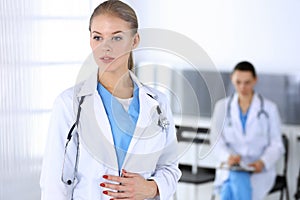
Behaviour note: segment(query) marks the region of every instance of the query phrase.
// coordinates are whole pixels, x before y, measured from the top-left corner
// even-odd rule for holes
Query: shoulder
[[[159,90],[147,85],[146,85],[139,80],[134,73],[130,71],[130,75],[133,81],[138,85],[139,89],[140,89],[147,94],[147,95],[156,100],[161,104],[162,103],[168,102],[167,96],[161,92]]]
[[[72,105],[74,94],[74,89],[76,88],[72,87],[70,88],[69,88],[60,93],[57,97],[55,101],[55,104],[61,104]]]
[[[143,87],[146,93],[153,98],[159,102],[163,104],[164,104],[169,101],[168,100],[168,99],[166,95],[157,89],[154,88],[149,86],[143,85]]]
[[[231,96],[224,98],[220,99],[216,102],[215,107],[218,107],[227,105],[229,101],[230,97]]]
[[[70,87],[59,94],[56,98],[53,105],[52,111],[52,115],[59,116],[63,116],[64,118],[68,118],[73,119],[75,114],[76,113],[74,109],[75,107],[74,101],[75,99],[75,92],[76,88],[74,87]]]
[[[220,99],[215,103],[218,104],[223,104],[228,102],[229,101],[229,97],[224,98]]]
[[[55,104],[64,104],[68,106],[72,107],[74,102],[75,98],[81,89],[85,82],[81,82],[76,85],[72,87],[66,89],[60,93],[57,97],[55,101]],[[77,101],[79,100],[77,99],[76,99]]]
[[[262,101],[261,103],[260,101],[260,106],[262,102],[263,103],[263,108],[268,114],[269,112],[269,117],[273,118],[277,118],[280,117],[279,110],[277,104],[271,100],[267,98],[266,98],[262,95],[260,95],[262,100]]]
[[[213,118],[218,117],[218,118],[220,117],[224,117],[225,115],[226,110],[227,110],[229,98],[227,97],[225,98],[219,99],[215,104],[213,110],[212,118],[213,116]]]
[[[261,98],[262,97],[264,105],[266,108],[267,109],[277,109],[277,104],[271,100],[267,98],[260,94]]]

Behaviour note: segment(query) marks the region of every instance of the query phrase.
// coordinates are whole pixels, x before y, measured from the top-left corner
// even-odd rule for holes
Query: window
[[[75,84],[77,74],[83,62],[90,53],[88,25],[94,2],[83,0],[33,0],[29,2],[25,0],[14,1],[4,0],[0,2],[0,159],[0,199],[40,199],[39,179],[44,148],[46,141],[48,125],[52,107],[54,100],[59,93]]]

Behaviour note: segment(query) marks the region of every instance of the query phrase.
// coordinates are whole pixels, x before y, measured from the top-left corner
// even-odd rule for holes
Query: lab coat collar
[[[250,111],[254,108],[255,111],[257,108],[260,109],[260,101],[257,93],[255,92],[253,95],[253,96],[250,107]],[[238,109],[239,104],[238,103],[238,93],[235,93],[232,100],[231,105],[232,108],[234,109]]]
[[[80,84],[78,84],[78,88],[79,92],[77,93],[77,97],[79,97],[91,95],[96,91],[98,75],[98,70],[96,70],[84,81]]]
[[[256,119],[258,113],[260,109],[260,101],[257,93],[255,92],[253,96],[253,98],[249,109],[250,109],[248,113],[248,117],[246,122],[246,126],[247,128],[247,124],[251,123],[252,120]],[[240,130],[242,130],[242,125],[241,127],[240,119],[238,114],[239,112],[238,95],[239,94],[235,93],[232,100],[231,105],[231,112],[232,122],[239,122],[235,124],[237,125],[235,126],[239,127]]]
[[[90,75],[88,79],[86,79],[83,83],[79,84],[79,92],[77,93],[77,97],[80,97],[90,95],[94,93],[96,89],[98,78],[98,71],[96,71]],[[138,79],[135,74],[131,71],[129,71],[131,79],[136,83],[139,88],[143,88],[143,89],[148,95],[156,100],[157,99],[157,95],[150,90],[150,88],[144,86]]]
[[[158,97],[157,96],[150,88],[141,83],[132,71],[128,71],[130,72],[130,75],[133,81],[137,84],[140,89],[141,87],[143,91],[149,96],[155,100],[157,100]]]
[[[114,152],[113,141],[110,125],[104,109],[104,106],[97,91],[97,71],[90,76],[90,77],[80,84],[78,84],[77,92],[78,91],[76,96],[79,98],[83,96],[95,96],[92,98],[86,98],[81,106],[82,108],[82,116],[87,116],[86,113],[95,113],[95,118],[91,116],[83,123],[91,125],[93,120],[97,124],[92,130],[90,126],[85,126],[89,131],[82,132],[81,136],[87,149],[96,160],[107,165],[117,169],[117,159],[115,154],[111,154]],[[140,138],[152,134],[156,131],[160,130],[160,126],[157,126],[158,116],[156,108],[159,104],[157,100],[157,95],[148,87],[143,85],[130,70],[130,75],[133,81],[136,83],[139,88],[140,112],[136,126],[138,127],[135,131],[130,144],[128,148],[128,152],[124,161],[123,166],[126,166],[130,169],[134,169],[134,166],[128,166],[128,159],[133,159],[131,155],[135,155],[138,151],[135,147]],[[99,147],[99,141],[108,141],[104,143],[106,147]],[[155,127],[150,129],[146,127]],[[98,134],[100,130],[102,134]],[[142,130],[145,128],[146,132]],[[154,124],[156,126],[150,126]]]
[[[254,93],[250,107],[250,108],[247,121],[246,123],[248,124],[252,122],[253,119],[254,121],[257,117],[257,115],[260,110],[261,103],[257,93]]]

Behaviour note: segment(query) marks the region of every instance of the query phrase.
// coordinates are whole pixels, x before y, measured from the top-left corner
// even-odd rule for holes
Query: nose
[[[102,44],[100,45],[102,46],[101,49],[105,52],[111,52],[112,50],[111,41],[109,40],[104,40]]]

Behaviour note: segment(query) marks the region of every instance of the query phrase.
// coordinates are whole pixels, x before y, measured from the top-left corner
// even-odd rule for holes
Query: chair
[[[295,200],[299,200],[300,198],[300,169],[299,167],[299,172],[297,180],[297,186],[295,196],[294,194]],[[297,139],[298,141],[299,143],[300,141],[300,137],[299,135]]]
[[[196,174],[192,173],[192,167],[191,165],[187,165],[179,164],[179,167],[182,173],[182,175],[179,181],[180,182],[188,183],[196,185],[210,182],[214,181],[215,175],[215,170],[214,168],[210,168],[198,167],[197,172]]]
[[[299,172],[297,180],[297,187],[295,195],[294,194],[295,200],[299,200],[300,198],[300,170],[299,168]]]
[[[196,185],[202,184],[210,182],[213,182],[215,178],[215,168],[198,167],[197,162],[193,165],[179,164],[179,167],[182,173],[182,175],[179,181],[179,182],[184,183],[186,183]],[[198,145],[200,144],[204,144],[209,145],[210,143],[209,139],[205,137],[204,138],[198,137],[201,134],[208,134],[210,129],[206,128],[196,128],[185,126],[180,126],[176,125],[177,135],[178,142],[190,142]],[[196,134],[191,137],[184,136],[183,132],[193,132]],[[197,196],[196,199],[198,199]],[[196,193],[197,195],[197,190]]]
[[[285,191],[285,194],[286,200],[289,200],[289,196],[287,178],[287,168],[289,148],[288,138],[284,135],[282,135],[283,142],[285,149],[284,157],[283,170],[283,174],[277,175],[276,178],[274,186],[272,188],[269,193],[270,194],[281,191],[280,192],[280,200],[283,200],[284,193]]]
[[[287,170],[288,156],[289,150],[288,152],[289,147],[288,138],[284,135],[282,135],[283,142],[285,150],[284,157],[283,169],[283,173],[276,176],[276,179],[274,184],[272,188],[269,192],[269,194],[270,194],[281,191],[280,192],[280,200],[283,200],[284,193],[285,191],[286,200],[289,200],[289,196],[287,178]],[[215,195],[213,194],[212,193],[211,199],[213,200],[215,199]]]

